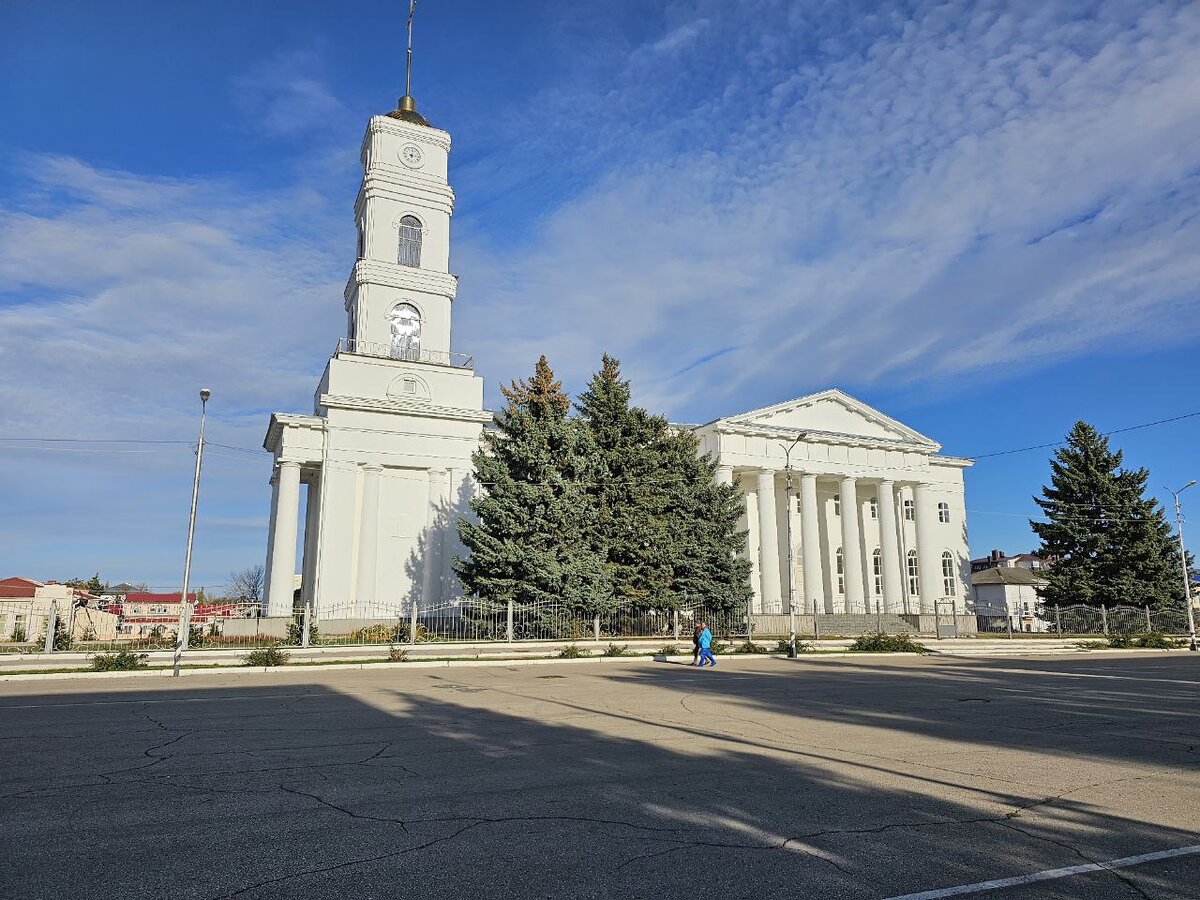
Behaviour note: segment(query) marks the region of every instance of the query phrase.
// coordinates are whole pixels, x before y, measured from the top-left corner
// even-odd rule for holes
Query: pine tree
[[[1110,449],[1107,439],[1086,422],[1077,422],[1051,461],[1051,485],[1043,488],[1043,498],[1034,498],[1045,514],[1048,521],[1029,523],[1042,542],[1038,554],[1054,561],[1046,571],[1048,584],[1040,593],[1049,606],[1078,603],[1109,606],[1127,604],[1161,607],[1182,602],[1177,546],[1160,505],[1145,495],[1148,471],[1122,469],[1123,453]]]
[[[621,376],[619,362],[605,354],[601,368],[577,402],[580,418],[589,430],[601,463],[601,475],[588,494],[595,511],[588,535],[591,548],[609,569],[615,600],[652,608],[676,608],[691,601],[726,608],[744,604],[750,595],[748,562],[733,555],[744,546],[745,534],[737,532],[740,499],[733,487],[715,485],[715,463],[699,456],[696,438],[690,432],[673,430],[666,419],[630,405],[630,383]]]
[[[592,613],[603,609],[613,594],[603,562],[590,552],[583,538],[589,527],[592,507],[584,498],[588,483],[597,475],[597,459],[587,431],[566,416],[571,405],[544,356],[539,359],[533,377],[501,389],[508,404],[495,415],[494,430],[485,432],[481,447],[473,455],[476,479],[483,491],[470,504],[479,521],[458,520],[460,538],[471,553],[468,559],[455,558],[455,570],[465,588],[487,602],[528,604],[561,600],[575,610]]]

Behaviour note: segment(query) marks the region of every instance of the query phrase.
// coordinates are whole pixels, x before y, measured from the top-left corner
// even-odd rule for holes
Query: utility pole
[[[1187,489],[1196,484],[1196,480],[1192,480],[1177,491],[1166,488],[1173,496],[1178,538],[1180,547],[1182,576],[1183,576],[1184,597],[1189,635],[1189,650],[1193,652],[1198,650],[1195,622],[1192,602],[1190,581],[1187,564],[1187,553],[1183,538],[1180,494]]]
[[[206,414],[206,404],[212,393],[205,387],[199,393],[202,405],[202,410],[193,482],[181,596],[180,613],[173,666],[173,676],[179,676],[181,658],[188,646],[190,622],[190,605],[188,601],[188,592],[200,477],[204,444],[204,433]]]
[[[788,445],[780,444],[785,453],[785,488],[787,500],[785,511],[787,546],[788,588],[790,633],[789,638],[789,657],[796,657],[794,555],[792,517],[794,501],[793,493],[792,470],[790,459],[790,453],[807,434],[801,433]]]

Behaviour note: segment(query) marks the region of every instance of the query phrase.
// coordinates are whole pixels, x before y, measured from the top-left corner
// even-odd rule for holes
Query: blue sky
[[[455,349],[473,352],[490,388],[527,372],[544,351],[572,389],[582,385],[605,351],[621,357],[639,400],[679,421],[701,422],[836,385],[942,442],[947,452],[971,456],[1055,441],[1080,417],[1108,430],[1200,411],[1200,105],[1200,11],[1188,3],[815,3],[783,2],[423,3],[418,8],[414,92],[424,114],[454,135],[451,178],[458,196],[451,267],[462,276],[455,312]],[[353,256],[357,149],[368,116],[392,108],[403,84],[403,3],[76,3],[15,0],[0,11],[0,436],[192,441],[201,384],[214,390],[194,570],[211,587],[264,556],[269,464],[259,445],[271,410],[309,411],[316,378],[344,325],[340,293]],[[55,579],[94,572],[168,587],[179,582],[191,467],[186,444],[35,444],[0,440],[0,573]],[[1047,477],[1047,450],[982,459],[966,478],[972,552],[1028,550],[1031,497]],[[1199,476],[1200,417],[1117,436],[1130,464],[1150,467],[1154,489]]]

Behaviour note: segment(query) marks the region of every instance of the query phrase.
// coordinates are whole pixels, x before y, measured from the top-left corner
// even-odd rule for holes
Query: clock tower
[[[457,539],[456,519],[467,514],[474,489],[471,456],[491,415],[483,407],[483,380],[474,374],[472,357],[451,350],[451,324],[458,279],[449,272],[449,235],[454,196],[447,177],[451,135],[428,124],[407,89],[396,110],[370,118],[361,146],[362,182],[354,203],[357,254],[343,296],[347,325],[316,389],[313,415],[274,413],[263,445],[274,457],[267,563],[266,614],[283,618],[300,610],[323,623],[395,620],[416,608],[430,610],[452,602],[461,590],[452,573],[453,556],[466,552]],[[300,516],[302,490],[306,496],[305,513]]]

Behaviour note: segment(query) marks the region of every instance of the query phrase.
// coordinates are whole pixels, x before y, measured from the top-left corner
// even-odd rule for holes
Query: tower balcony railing
[[[365,341],[344,337],[339,339],[335,353],[346,353],[373,357],[431,364],[463,369],[473,369],[473,355],[455,352],[439,351],[422,349],[400,348],[384,342]]]

